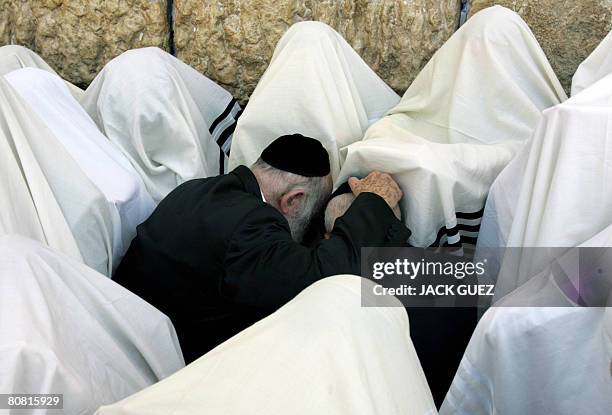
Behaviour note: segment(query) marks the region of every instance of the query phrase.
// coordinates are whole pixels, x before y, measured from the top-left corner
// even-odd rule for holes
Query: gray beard
[[[313,216],[313,212],[302,212],[298,217],[294,218],[287,219],[289,225],[292,238],[295,242],[302,243],[303,241],[306,230]]]
[[[301,244],[303,242],[306,231],[312,220],[323,209],[325,202],[325,198],[321,197],[317,197],[316,199],[311,199],[306,202],[304,208],[300,211],[296,217],[290,218],[286,218],[288,222],[293,240]]]

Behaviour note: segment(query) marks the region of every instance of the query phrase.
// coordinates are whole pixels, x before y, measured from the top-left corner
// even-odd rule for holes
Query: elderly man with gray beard
[[[386,174],[375,171],[362,180],[353,179],[351,186],[356,198],[344,215],[336,221],[330,237],[314,247],[306,247],[301,242],[311,219],[321,211],[330,196],[332,186],[328,153],[317,140],[297,134],[280,137],[270,144],[251,167],[239,166],[230,173],[210,178],[191,180],[179,186],[162,200],[149,219],[137,228],[137,235],[114,276],[115,280],[165,313],[173,321],[186,362],[191,362],[255,322],[276,310],[312,283],[327,276],[360,273],[360,249],[365,246],[390,246],[405,243],[410,233],[392,212],[403,195],[393,178]]]

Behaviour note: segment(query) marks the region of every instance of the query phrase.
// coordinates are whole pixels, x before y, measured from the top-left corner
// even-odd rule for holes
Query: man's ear
[[[290,216],[294,214],[301,206],[302,202],[305,197],[305,193],[304,189],[298,188],[289,191],[281,196],[279,203],[279,208],[282,214]]]

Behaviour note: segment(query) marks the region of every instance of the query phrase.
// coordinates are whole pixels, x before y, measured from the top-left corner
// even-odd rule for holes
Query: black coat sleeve
[[[279,212],[268,207],[257,208],[250,212],[234,232],[230,241],[225,261],[225,275],[220,287],[223,295],[240,304],[266,308],[276,308],[286,303],[306,287],[324,277],[339,274],[360,274],[360,252],[362,247],[375,246],[395,246],[405,244],[410,234],[407,228],[396,218],[384,199],[372,193],[361,193],[344,215],[336,221],[330,240],[324,240],[316,248],[307,248],[292,240],[287,222]]]

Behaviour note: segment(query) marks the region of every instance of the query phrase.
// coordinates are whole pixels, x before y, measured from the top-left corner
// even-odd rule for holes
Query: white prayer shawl
[[[509,164],[501,171],[493,183],[487,197],[477,243],[477,249],[485,248],[502,247],[507,246],[508,237],[514,216],[514,209],[520,193],[520,186],[517,185],[516,180],[521,177],[527,163],[531,146],[530,139],[519,151]],[[492,251],[486,253],[489,255]]]
[[[179,184],[191,179],[217,175],[226,171],[227,156],[240,107],[228,92],[187,65],[156,47],[127,51],[108,63],[87,89],[81,103],[100,129],[111,142],[118,146],[139,173],[153,198],[157,203]]]
[[[2,236],[0,240],[0,374],[0,393],[50,393],[63,394],[63,414],[91,414],[101,405],[115,402],[148,386],[182,368],[184,363],[174,328],[168,318],[143,300],[85,265],[59,254],[37,242],[18,236]],[[57,413],[53,410],[37,410],[36,414]],[[24,412],[10,410],[2,413],[15,414]]]
[[[609,189],[609,184],[612,179],[612,161],[608,150],[612,135],[609,127],[610,113],[612,106],[612,75],[609,75],[560,105],[545,111],[542,119],[531,140],[528,158],[522,170],[522,177],[516,181],[518,191],[511,228],[508,234],[507,247],[574,247],[584,242],[612,223],[612,193]],[[527,249],[520,253],[508,252],[502,261],[500,273],[497,279],[496,299],[506,295],[543,269],[551,259],[540,250]]]
[[[507,252],[501,248],[507,246],[508,238],[514,216],[514,212],[520,192],[520,185],[516,182],[521,179],[527,163],[532,140],[528,140],[511,161],[499,174],[492,184],[487,196],[479,231],[475,253],[477,261],[487,259],[487,273],[480,278],[481,284],[495,284],[504,257]]]
[[[612,308],[580,308],[560,290],[550,266],[500,301],[497,307],[490,308],[480,321],[472,337],[440,411],[441,415],[518,414],[540,414],[547,413],[563,415],[583,414],[607,415],[612,407],[612,378],[611,374],[612,342]],[[612,227],[609,227],[582,246],[612,247]],[[575,265],[577,261],[571,260],[568,264]]]
[[[578,306],[578,294],[583,302],[588,305],[599,304],[608,298],[608,302],[612,305],[612,274],[599,275],[594,279],[589,270],[602,270],[609,271],[612,267],[612,257],[608,254],[612,248],[612,224],[584,243],[566,250],[557,250],[551,254],[549,263],[544,265],[542,271],[532,277],[522,285],[495,303],[498,306],[514,306],[553,307],[561,305]],[[581,252],[582,248],[596,249],[599,259],[593,253]],[[592,298],[596,295],[600,298]],[[569,290],[566,294],[564,290]]]
[[[5,78],[46,125],[61,144],[77,163],[84,173],[105,196],[110,210],[117,210],[119,221],[113,223],[115,240],[113,242],[113,263],[117,266],[136,233],[136,227],[149,217],[154,208],[154,203],[138,174],[119,150],[100,132],[95,124],[79,104],[69,93],[65,85],[58,76],[38,69],[26,68],[8,73]]]
[[[25,235],[34,237],[77,259],[82,258],[87,265],[109,277],[113,266],[113,243],[116,239],[114,223],[119,221],[117,211],[110,208],[104,196],[86,176],[78,165],[44,123],[3,77],[0,77],[0,119],[2,123],[2,145],[9,149],[2,154],[9,161],[0,165],[2,179],[6,180],[0,200],[3,205],[1,212],[8,212],[1,233],[19,233],[25,226]],[[18,223],[9,223],[14,215],[19,216]],[[63,222],[58,219],[58,206],[64,218]],[[64,223],[69,227],[71,236],[67,235]],[[80,255],[76,255],[74,247],[76,243]],[[44,241],[40,237],[40,230],[44,235]],[[22,208],[25,218],[19,215]],[[32,235],[33,228],[39,229]],[[33,216],[32,207],[37,212]],[[26,188],[30,195],[26,195]]]
[[[576,95],[604,77],[612,73],[612,30],[595,49],[579,66],[572,79],[572,85],[571,92],[572,96]]]
[[[38,55],[34,52],[22,46],[14,45],[6,45],[1,47],[0,48],[0,76],[21,68],[36,68],[55,74],[57,73]],[[70,92],[76,100],[80,100],[84,93],[80,88],[67,81],[64,81]]]
[[[487,199],[479,236],[477,251],[485,253],[491,259],[490,255],[493,251],[486,249],[492,247],[503,247],[508,246],[508,239],[511,229],[529,158],[533,140],[530,140],[511,163],[503,170],[493,184]],[[580,65],[573,79],[572,92],[574,96],[607,75],[612,73],[612,54],[610,50],[612,43],[612,33],[608,35],[586,60]],[[506,290],[498,292],[505,295],[515,285],[511,284]],[[512,281],[519,280],[515,277],[511,277]],[[581,241],[574,241],[576,245]],[[492,270],[491,263],[488,268]],[[553,246],[559,246],[555,242]]]
[[[238,122],[230,156],[230,169],[240,165],[249,166],[255,162],[265,147],[281,135],[298,133],[318,139],[327,150],[330,156],[332,176],[337,177],[340,167],[339,148],[361,139],[366,129],[399,101],[399,96],[378,77],[342,37],[330,27],[320,22],[302,22],[292,25],[278,43],[268,67],[250,98],[249,102]]]
[[[491,187],[486,204],[478,240],[478,249],[489,247],[502,247],[507,246],[508,235],[511,227],[518,198],[521,183],[531,148],[531,139],[513,160],[498,176]],[[572,85],[572,95],[575,95],[605,76],[612,73],[612,31],[607,36],[585,61],[579,66],[573,78]]]
[[[523,145],[537,124],[542,110],[563,101],[566,96],[538,43],[526,24],[515,12],[496,6],[477,13],[440,48],[410,86],[398,105],[366,132],[364,140],[342,149],[342,169],[337,184],[354,175],[364,175],[376,168],[392,173],[404,192],[401,208],[406,225],[413,232],[409,242],[416,246],[475,243],[486,195],[494,179]]]
[[[98,409],[97,415],[123,414],[174,415],[198,414],[223,415],[263,414],[267,415],[304,414],[353,415],[436,414],[435,406],[409,335],[409,325],[406,313],[395,299],[395,307],[361,307],[361,279],[354,276],[337,276],[324,279],[310,286],[278,311],[230,339],[174,375],[116,404]]]
[[[19,101],[11,88],[2,78],[0,83],[0,234],[20,234],[39,241],[78,260],[83,260],[79,248],[54,194],[51,184],[36,159],[36,154],[28,145],[28,137],[44,134],[49,138],[50,134],[42,122],[34,117],[24,117],[25,106]]]
[[[440,415],[462,415],[499,414],[510,415],[541,414],[572,415],[577,414],[608,415],[612,406],[610,359],[612,351],[612,308],[553,307],[549,308],[495,307],[488,310],[480,321],[472,337],[440,411]]]

